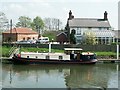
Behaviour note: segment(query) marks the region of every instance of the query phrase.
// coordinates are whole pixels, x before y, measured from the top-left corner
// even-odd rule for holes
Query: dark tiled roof
[[[11,33],[9,32],[20,34],[38,34],[38,33],[29,28],[13,28],[11,32],[10,30],[2,33]]]
[[[69,26],[72,27],[111,27],[109,23],[109,21],[102,19],[88,18],[74,18],[71,20],[69,20]]]
[[[56,35],[58,36],[62,34],[66,35],[66,36],[68,35],[64,32],[62,32]]]

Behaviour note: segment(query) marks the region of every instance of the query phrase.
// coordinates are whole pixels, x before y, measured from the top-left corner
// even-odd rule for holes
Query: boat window
[[[46,59],[49,59],[49,56],[47,54]]]
[[[84,60],[96,59],[95,55],[81,55],[81,59]]]
[[[38,58],[37,55],[36,58]]]
[[[26,57],[29,58],[29,56]]]
[[[63,56],[59,56],[59,59],[62,60],[63,58]]]

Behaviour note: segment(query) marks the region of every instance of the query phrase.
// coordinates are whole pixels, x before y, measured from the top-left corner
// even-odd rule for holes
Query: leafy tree
[[[76,30],[72,30],[70,36],[70,43],[72,44],[76,44],[75,31]]]
[[[31,26],[31,18],[30,18],[26,16],[20,16],[18,20],[19,20],[16,25],[16,27],[26,27],[30,28]]]
[[[0,12],[0,32],[2,32],[8,29],[8,20],[4,13],[2,12]]]
[[[85,32],[85,39],[84,43],[86,44],[90,44],[93,45],[97,44],[97,43],[94,32],[90,32],[92,31],[88,32]]]
[[[42,19],[38,16],[34,18],[32,24],[31,25],[33,30],[38,31],[36,32],[41,33],[40,30],[42,31],[44,28],[44,23]]]

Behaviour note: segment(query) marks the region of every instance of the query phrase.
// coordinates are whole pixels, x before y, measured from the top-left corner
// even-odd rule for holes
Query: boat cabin
[[[75,59],[80,60],[80,56],[82,52],[83,49],[79,48],[64,48],[64,53],[67,53],[65,54],[70,55],[70,59]]]
[[[85,60],[96,59],[96,55],[94,53],[88,52],[82,52],[83,49],[79,48],[64,48],[64,52],[68,55],[70,55],[70,60]]]

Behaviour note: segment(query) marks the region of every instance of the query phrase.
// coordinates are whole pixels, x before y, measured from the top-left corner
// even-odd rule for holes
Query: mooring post
[[[51,42],[49,42],[49,54],[51,51]]]
[[[117,60],[119,60],[119,45],[117,43]]]

